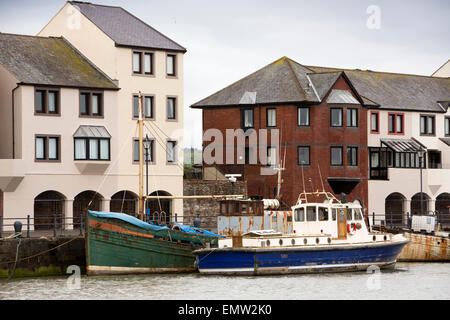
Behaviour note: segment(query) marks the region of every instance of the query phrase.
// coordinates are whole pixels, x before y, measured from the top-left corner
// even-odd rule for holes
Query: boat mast
[[[139,132],[139,184],[139,201],[138,212],[139,218],[140,220],[144,220],[144,203],[143,180],[143,161],[144,163],[143,154],[143,121],[142,112],[141,97],[141,93],[139,90],[139,96],[138,100],[139,100],[138,104],[139,106],[138,110],[139,114],[138,120]]]

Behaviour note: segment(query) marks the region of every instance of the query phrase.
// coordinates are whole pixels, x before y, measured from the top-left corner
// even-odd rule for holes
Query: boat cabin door
[[[338,208],[337,220],[338,224],[338,239],[346,239],[347,235],[347,219],[346,221],[347,213],[347,208]]]

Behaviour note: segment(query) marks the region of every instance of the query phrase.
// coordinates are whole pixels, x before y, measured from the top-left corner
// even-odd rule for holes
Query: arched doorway
[[[64,208],[65,196],[58,192],[54,191],[46,191],[35,197],[34,202],[34,222],[33,220],[35,230],[50,230],[54,228],[55,221],[54,219],[56,215],[56,229],[63,229]]]
[[[412,197],[411,202],[411,215],[420,215],[422,212],[424,215],[428,214],[429,207],[428,205],[430,198],[426,193],[422,193],[422,207],[421,204],[421,193],[417,193]]]
[[[437,213],[438,217],[438,221],[441,225],[441,227],[446,229],[450,228],[450,194],[448,193],[441,193],[436,199],[435,206],[435,210]]]
[[[400,193],[391,193],[385,200],[385,213],[386,225],[399,225],[403,223],[403,220],[405,211],[405,207],[404,203],[406,198]]]
[[[74,198],[73,205],[73,219],[74,229],[79,229],[81,224],[80,220],[81,216],[87,214],[87,210],[100,211],[101,209],[101,204],[103,197],[99,193],[92,191],[84,191],[79,194]],[[83,222],[84,224],[84,219]]]
[[[134,192],[123,190],[125,191],[120,191],[116,193],[111,197],[110,206],[110,211],[113,212],[125,213],[136,217],[137,209],[137,205],[138,197]]]
[[[171,220],[172,210],[172,199],[148,199],[146,207],[147,209],[146,215],[149,220],[158,223],[165,224],[169,224]],[[165,191],[159,190],[150,194],[150,196],[171,196],[171,194]]]

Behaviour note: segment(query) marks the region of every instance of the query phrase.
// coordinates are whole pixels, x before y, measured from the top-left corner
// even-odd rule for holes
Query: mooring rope
[[[10,275],[7,280],[9,281],[12,277],[15,271],[18,259],[18,257],[19,247],[21,243],[21,239],[20,237],[16,248],[16,256],[14,266],[11,273],[10,274]]]
[[[13,263],[13,262],[17,263],[17,262],[33,258],[41,255],[56,249],[65,245],[79,238],[77,237],[75,237],[70,240],[59,245],[55,247],[41,252],[31,256],[26,257],[19,259],[17,259],[17,253],[16,254],[16,261],[0,262],[0,265],[5,264]],[[19,245],[20,243],[21,237],[20,239],[19,237]],[[17,248],[17,252],[18,252],[18,246]]]

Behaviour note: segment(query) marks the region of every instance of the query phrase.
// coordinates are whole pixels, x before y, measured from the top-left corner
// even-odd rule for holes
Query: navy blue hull
[[[317,247],[285,248],[256,248],[248,249],[242,248],[206,249],[194,251],[197,256],[198,270],[203,273],[224,274],[261,274],[327,272],[364,270],[372,264],[381,268],[394,266],[397,258],[407,241],[402,242],[367,245]]]

